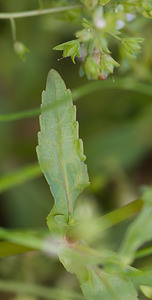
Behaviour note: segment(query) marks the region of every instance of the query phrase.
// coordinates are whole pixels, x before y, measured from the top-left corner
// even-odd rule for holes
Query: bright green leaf
[[[49,73],[47,82],[46,91],[43,92],[42,99],[42,113],[40,117],[40,125],[41,131],[38,137],[39,145],[37,150],[40,166],[47,180],[53,195],[55,203],[53,208],[47,219],[50,230],[58,230],[63,232],[66,226],[69,225],[74,214],[74,207],[76,199],[78,196],[88,184],[88,179],[87,168],[83,161],[85,160],[85,156],[83,154],[83,145],[82,141],[78,136],[78,124],[76,120],[76,111],[75,106],[73,106],[71,94],[70,90],[67,90],[65,85],[61,77],[55,70],[51,70]],[[46,107],[54,103],[55,104],[51,109],[46,110]]]
[[[67,57],[71,56],[71,58],[74,64],[75,64],[75,56],[81,57],[80,52],[79,54],[80,45],[78,41],[79,40],[71,40],[73,41],[69,41],[65,43],[59,45],[53,48],[53,50],[59,50],[63,51],[63,57]]]
[[[135,220],[129,227],[127,231],[126,235],[120,250],[120,254],[121,254],[125,263],[130,264],[134,260],[135,254],[137,250],[140,246],[146,242],[151,240],[152,238],[152,190],[148,188],[143,197],[143,199],[145,203],[142,210],[138,216]]]
[[[129,53],[134,56],[135,56],[135,53],[141,49],[141,48],[140,44],[145,40],[142,38],[131,37],[127,38],[124,38],[121,40],[122,44],[127,51]]]
[[[99,0],[99,5],[103,6],[109,3],[111,0]]]

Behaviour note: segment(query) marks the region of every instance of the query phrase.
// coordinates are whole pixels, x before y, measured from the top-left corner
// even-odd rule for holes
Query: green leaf
[[[146,242],[151,240],[152,238],[152,189],[147,189],[142,199],[146,202],[145,203],[142,210],[138,216],[135,220],[129,227],[128,229],[125,237],[120,250],[120,254],[125,262],[125,263],[130,264],[131,264],[135,257],[135,254],[137,250],[140,246]]]
[[[0,258],[10,256],[19,254],[31,251],[36,251],[36,249],[35,249],[14,243],[5,241],[1,241],[0,244]]]
[[[89,185],[88,179],[87,168],[83,161],[85,160],[85,156],[83,154],[83,145],[82,141],[78,136],[78,123],[76,120],[76,111],[75,106],[73,106],[71,94],[70,90],[67,90],[65,85],[61,77],[54,69],[49,72],[46,89],[47,90],[42,93],[42,113],[40,117],[40,125],[41,131],[38,136],[39,145],[37,148],[37,152],[40,166],[46,178],[52,192],[55,201],[54,206],[48,217],[48,225],[51,231],[52,230],[63,232],[72,219],[74,214],[74,207],[76,199],[82,190]],[[52,104],[56,104],[49,110],[46,110],[46,107]]]
[[[143,294],[148,298],[152,299],[152,288],[151,287],[142,285],[141,287],[140,285],[140,288]]]
[[[144,39],[142,38],[132,37],[128,37],[130,38],[123,38],[121,41],[124,47],[127,51],[129,53],[134,56],[136,52],[140,50],[141,48],[140,44],[143,43]]]
[[[152,272],[151,268],[150,270],[139,270],[132,268],[130,272],[128,273],[129,279],[130,277],[133,283],[136,287],[137,288],[139,288],[141,285],[148,286],[152,287]]]
[[[80,52],[79,54],[80,45],[78,41],[76,40],[71,40],[73,41],[69,41],[65,43],[59,45],[53,48],[53,50],[59,50],[63,51],[63,57],[67,57],[71,56],[71,58],[74,64],[75,64],[75,56],[81,57]]]
[[[48,236],[48,233],[44,232],[44,233],[24,231],[14,231],[5,229],[0,227],[0,239],[2,239],[10,242],[24,247],[29,248],[32,250],[34,249],[37,250],[42,250],[45,237]]]
[[[74,255],[74,253],[72,255],[72,251],[74,252],[74,250],[71,246],[71,253],[67,249],[63,249],[60,253],[60,260],[68,272],[76,275],[80,283],[80,286],[84,295],[87,300],[102,300],[100,299],[106,300],[126,300],[130,299],[133,300],[137,300],[137,293],[132,282],[129,278],[122,276],[124,275],[111,274],[102,270],[95,266],[94,262],[97,257],[91,263],[91,258],[89,259],[89,252],[83,252],[83,248],[77,249],[81,251]],[[102,257],[101,260],[102,262]]]
[[[103,6],[109,3],[111,0],[99,0],[99,5]]]
[[[130,299],[133,300],[137,300],[137,293],[131,281],[127,280],[122,277],[115,275],[108,274],[98,269],[94,270],[89,270],[88,273],[88,277],[85,281],[81,282],[80,280],[80,283],[82,290],[87,300],[99,300],[103,299],[110,300],[126,300]]]

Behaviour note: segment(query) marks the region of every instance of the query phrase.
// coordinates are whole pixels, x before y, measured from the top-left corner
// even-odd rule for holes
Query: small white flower
[[[101,16],[100,18],[96,18],[95,23],[96,28],[102,29],[103,28],[106,26],[106,22]]]
[[[126,18],[128,22],[130,22],[135,19],[135,15],[134,15],[130,13],[126,13]]]
[[[116,28],[118,30],[122,29],[125,25],[125,22],[122,20],[117,20],[116,25],[117,23]]]

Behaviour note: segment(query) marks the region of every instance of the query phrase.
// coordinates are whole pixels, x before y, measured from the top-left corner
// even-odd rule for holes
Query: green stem
[[[2,228],[0,232],[0,237],[8,241],[0,241],[0,257],[3,257],[31,251],[36,250],[40,250],[43,243],[42,240],[33,235],[34,237],[25,235],[21,232],[17,234]],[[92,240],[101,237],[101,231],[105,230],[115,225],[132,217],[140,211],[144,202],[140,199],[139,199],[125,206],[105,215],[105,216],[99,218],[90,224],[93,228],[95,224],[98,231],[94,231]],[[87,224],[83,224],[72,229],[68,232],[68,236],[73,238],[80,239],[87,239],[86,232],[86,226]],[[49,250],[54,251],[54,246],[49,245]],[[92,232],[90,230],[89,235],[92,235]],[[47,251],[47,243],[46,245],[46,253]],[[107,221],[109,222],[104,222]]]
[[[88,240],[92,242],[99,238],[100,237],[102,232],[112,227],[113,226],[118,224],[132,217],[142,210],[143,202],[141,198],[130,203],[111,212],[103,216],[91,221],[91,225],[90,222],[85,222],[70,229],[68,233],[69,238],[70,237],[75,237],[76,240],[80,240],[83,239]]]
[[[109,34],[115,38],[120,41],[123,39],[114,34],[110,32]]]
[[[152,255],[152,246],[150,246],[145,248],[144,248],[137,251],[135,257],[136,259],[144,257],[150,255]]]
[[[68,291],[60,289],[54,288],[50,288],[38,285],[26,283],[19,282],[13,281],[8,281],[0,280],[0,291],[8,293],[22,294],[40,297],[53,300],[64,299],[70,300],[73,299],[82,300],[85,298],[80,294],[72,291]]]
[[[43,4],[42,0],[38,0],[39,4],[39,9],[43,10],[41,9],[43,9]]]
[[[35,249],[27,246],[16,244],[15,242],[5,241],[0,241],[0,258],[6,257],[8,256],[12,256],[28,252],[35,251],[36,251]]]
[[[61,7],[52,8],[37,10],[21,12],[7,13],[0,13],[0,19],[11,19],[22,18],[38,16],[43,15],[55,13],[57,13],[70,10],[76,9],[81,7],[81,5],[73,5],[69,6]]]
[[[41,171],[39,165],[37,164],[32,164],[34,165],[27,166],[18,170],[11,172],[8,174],[4,175],[1,177],[0,178],[0,193],[1,193],[15,186],[23,183],[27,181],[28,180],[35,178],[41,175]]]
[[[116,78],[114,83],[111,79],[104,82],[98,81],[90,82],[77,88],[72,91],[73,100],[75,101],[91,93],[93,93],[97,91],[108,89],[117,89],[121,90],[122,89],[130,91],[137,92],[150,96],[152,96],[152,87],[148,84],[137,82],[129,78],[123,79]],[[9,114],[6,114],[0,115],[0,122],[3,122],[14,121],[32,117],[37,116],[40,114],[40,108],[36,108],[34,109],[28,110],[21,112]],[[49,108],[50,108],[54,106],[50,106]]]
[[[109,213],[104,216],[99,218],[99,222],[103,223],[104,221],[108,220],[108,223],[105,222],[106,226],[105,224],[104,229],[107,229],[115,225],[132,217],[136,214],[142,209],[143,205],[143,201],[142,199],[138,199],[134,201]]]
[[[15,20],[12,18],[10,18],[10,22],[11,26],[12,36],[13,42],[16,42],[16,27]]]
[[[29,118],[36,116],[38,116],[39,115],[41,111],[39,107],[37,107],[37,108],[29,110],[26,110],[21,112],[9,114],[6,114],[0,115],[0,122],[6,122],[19,120]]]
[[[75,100],[76,100],[91,93],[104,89],[115,89],[132,91],[148,95],[148,96],[152,96],[152,88],[150,84],[146,84],[141,82],[138,82],[134,80],[131,78],[126,78],[120,79],[122,78],[116,78],[114,82],[110,79],[107,79],[109,80],[103,82],[99,81],[90,82],[77,88],[72,92],[73,98]]]

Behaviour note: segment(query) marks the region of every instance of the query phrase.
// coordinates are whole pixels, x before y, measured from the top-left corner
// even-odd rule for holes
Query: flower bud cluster
[[[63,57],[67,57],[70,56],[74,64],[76,56],[81,57],[82,52],[82,56],[81,75],[87,74],[86,75],[88,79],[106,79],[109,74],[113,73],[115,67],[119,67],[119,63],[113,58],[110,50],[109,49],[109,40],[110,36],[116,40],[118,40],[120,44],[129,55],[135,57],[137,52],[141,49],[141,44],[144,39],[137,36],[136,32],[133,36],[126,36],[126,27],[130,25],[129,23],[134,21],[136,18],[136,10],[140,11],[144,16],[151,16],[152,10],[152,4],[151,0],[141,0],[140,3],[136,0],[126,0],[125,4],[122,4],[122,1],[115,1],[118,3],[114,3],[110,0],[80,0],[84,6],[84,12],[87,17],[82,19],[82,23],[83,29],[77,32],[76,33],[76,39],[62,44],[55,47],[54,50],[63,50]],[[131,5],[126,5],[127,3]],[[129,8],[132,7],[132,10]]]

